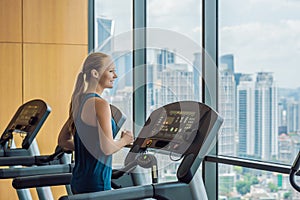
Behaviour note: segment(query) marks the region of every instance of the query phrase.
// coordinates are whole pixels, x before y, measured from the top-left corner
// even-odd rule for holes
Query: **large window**
[[[111,90],[105,91],[104,95],[110,102],[118,107],[126,114],[128,118],[126,121],[125,128],[131,129],[132,123],[132,56],[132,35],[130,31],[132,30],[132,0],[119,0],[115,1],[103,0],[95,0],[94,37],[94,51],[102,51],[112,56],[115,64],[118,77],[116,80],[115,87]],[[118,42],[125,40],[129,42]]]
[[[114,84],[114,88],[105,91],[103,95],[110,103],[118,107],[127,117],[127,119],[123,127],[128,130],[132,130],[133,122],[132,116],[133,104],[132,95],[133,91],[132,84],[132,35],[131,31],[132,29],[132,0],[94,0],[94,47],[93,51],[100,51],[111,55],[116,66],[116,72],[118,76]],[[117,167],[123,164],[123,160],[127,152],[121,151],[114,156],[114,166]]]
[[[164,105],[177,101],[190,100],[201,101],[201,52],[202,54],[201,45],[201,1],[197,0],[190,0],[186,1],[176,0],[147,0],[147,66],[146,70],[147,78],[147,104],[146,108],[148,116],[154,110]],[[165,167],[159,172],[161,177],[160,181],[165,181],[176,180],[176,172],[180,162],[171,162],[168,157],[158,155],[159,163]]]
[[[218,137],[218,146],[212,152],[221,155],[243,158],[242,162],[247,162],[247,159],[286,164],[291,164],[300,148],[300,85],[296,71],[300,55],[300,28],[300,17],[299,13],[300,1],[294,0],[247,0],[243,1],[225,0],[189,0],[185,1],[175,0],[119,0],[115,1],[103,0],[95,0],[94,46],[96,51],[104,51],[113,55],[119,76],[115,89],[105,92],[106,97],[124,111],[128,118],[125,128],[131,129],[134,125],[133,116],[145,118],[155,109],[170,102],[185,100],[203,101],[214,108],[217,108],[224,121]],[[269,197],[280,199],[287,196],[296,198],[295,194],[288,185],[285,175],[272,172],[262,172],[220,164],[218,168],[218,174],[214,174],[216,165],[209,163],[204,178],[211,196],[219,192],[220,199],[243,198],[265,198],[256,193],[256,188]],[[176,175],[176,164],[166,166],[160,175],[165,180],[173,180]],[[143,96],[135,96],[135,88],[140,86]],[[146,34],[133,31],[134,27],[146,29]],[[218,62],[218,83],[214,72],[216,68]],[[240,187],[247,180],[247,191]],[[135,73],[137,68],[142,68],[141,73]],[[218,97],[213,96],[218,88]],[[209,176],[216,176],[217,181]],[[266,177],[269,182],[262,181]],[[200,48],[205,45],[205,50]]]
[[[219,145],[219,154],[288,164],[292,163],[299,150],[300,112],[300,83],[296,72],[300,59],[300,43],[299,32],[300,16],[299,11],[300,1],[278,0],[248,0],[244,1],[222,0],[219,5],[219,111],[225,120],[220,134]],[[249,190],[249,194],[238,192],[238,178],[242,175],[231,166],[220,166],[219,171],[219,176],[221,180],[229,181],[228,176],[231,176],[231,189],[222,195],[229,197],[236,196],[248,196],[255,199],[255,190]],[[278,195],[275,199],[283,199],[282,194],[290,193],[290,188],[275,181],[274,186]],[[252,188],[258,187],[265,195],[272,196],[275,191],[271,191],[268,184],[258,181]],[[278,174],[270,173],[266,176],[276,181]]]
[[[201,1],[197,0],[190,0],[186,1],[176,0],[147,0],[147,113],[149,114],[155,109],[170,102],[185,100],[192,100],[201,101],[201,53],[202,53],[200,40],[202,36],[201,25]]]

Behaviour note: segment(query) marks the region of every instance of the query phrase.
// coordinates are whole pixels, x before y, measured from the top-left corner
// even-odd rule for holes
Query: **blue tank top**
[[[76,127],[76,132],[74,136],[75,156],[75,165],[72,174],[71,185],[72,189],[78,193],[82,193],[102,191],[111,189],[112,162],[112,155],[105,155],[102,151],[100,147],[99,135],[97,126],[92,126],[88,125],[81,120],[81,114],[83,106],[87,99],[94,97],[102,98],[97,94],[93,93],[89,93],[84,97],[79,109],[79,113],[77,119],[75,123]],[[117,127],[115,121],[111,119],[113,138],[115,138],[116,134]]]

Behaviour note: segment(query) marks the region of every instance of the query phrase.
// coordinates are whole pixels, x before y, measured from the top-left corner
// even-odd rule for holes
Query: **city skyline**
[[[274,72],[275,80],[280,87],[296,89],[300,87],[296,70],[299,62],[300,52],[300,19],[299,11],[300,7],[300,1],[292,0],[247,0],[240,2],[232,0],[220,1],[219,10],[219,54],[234,54],[236,58],[235,62],[236,71],[241,73],[266,72]],[[147,7],[148,11],[147,20],[147,26],[175,31],[198,43],[201,47],[201,37],[202,33],[201,26],[201,3],[197,0],[189,0],[182,3],[169,0],[162,1],[154,0],[147,0]],[[116,34],[120,34],[132,30],[132,2],[128,0],[120,1],[96,1],[96,11],[112,18],[116,20]],[[159,5],[159,9],[152,9]],[[231,9],[234,7],[240,9]]]

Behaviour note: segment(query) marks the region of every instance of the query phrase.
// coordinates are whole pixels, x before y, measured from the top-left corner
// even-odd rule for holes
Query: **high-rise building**
[[[264,160],[269,160],[276,159],[278,155],[278,109],[277,92],[277,88],[273,79],[272,73],[268,72],[259,72],[256,77],[255,90],[255,151],[255,155]]]
[[[278,105],[278,135],[285,134],[287,134],[288,133],[287,128],[287,99],[283,97],[282,96],[279,100]]]
[[[132,57],[132,52],[120,51],[114,51],[112,55],[114,63],[116,67],[116,72],[118,76],[118,77],[115,81],[115,85],[117,86],[112,89],[112,93],[115,93],[116,90],[121,90],[125,88],[126,87],[131,87],[132,85],[133,78],[132,77],[132,64],[133,66]]]
[[[300,130],[300,102],[298,102],[293,99],[289,99],[287,103],[287,108],[286,112],[287,116],[287,129],[288,133],[292,132],[296,132],[296,131]]]
[[[219,104],[218,106],[220,115],[224,118],[224,121],[221,128],[219,135],[219,145],[218,149],[220,155],[221,154],[236,156],[236,136],[235,132],[236,128],[235,129],[236,123],[236,116],[235,112],[236,108],[236,86],[234,76],[233,55],[225,55],[220,58],[219,73]]]
[[[194,78],[194,85],[195,101],[201,101],[202,99],[201,91],[202,87],[202,62],[201,64],[202,58],[201,59],[202,54],[199,52],[195,53],[194,54],[193,68]]]
[[[158,70],[159,71],[161,72],[162,71],[166,68],[168,64],[174,64],[175,62],[175,53],[167,49],[163,49],[159,50],[159,51],[157,55],[157,63],[159,67]]]
[[[112,37],[114,34],[114,20],[102,16],[96,18],[96,22],[95,39],[95,48],[98,52],[99,51],[105,52],[110,54],[112,52],[113,48],[113,44]]]
[[[239,79],[240,83],[237,87],[237,99],[238,119],[237,117],[238,123],[238,134],[239,138],[238,147],[238,155],[247,157],[249,156],[253,157],[254,155],[255,138],[254,127],[254,94],[255,88],[253,80],[251,74],[242,74]]]
[[[149,54],[153,52],[154,62],[148,61],[147,66],[147,101],[148,111],[152,111],[158,107],[173,102],[181,100],[195,100],[194,87],[194,78],[193,71],[189,68],[187,63],[177,63],[175,51],[170,51],[167,49],[155,49],[153,50],[149,50]]]
[[[287,164],[291,163],[292,158],[293,154],[292,153],[293,147],[292,142],[292,138],[290,137],[286,134],[282,134],[279,136],[278,145],[279,149],[278,150],[278,159],[279,161]]]
[[[161,88],[160,95],[161,93],[161,102],[158,104],[164,105],[168,103],[169,103],[182,100],[194,100],[194,90],[193,83],[194,85],[193,77],[193,73],[192,71],[188,71],[188,68],[186,64],[174,64],[162,72],[162,76],[161,83],[162,83]]]

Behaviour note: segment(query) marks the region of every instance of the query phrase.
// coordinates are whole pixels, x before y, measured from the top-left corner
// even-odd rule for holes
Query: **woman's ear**
[[[96,78],[97,80],[99,77],[99,73],[96,69],[92,69],[91,72],[92,77]]]

